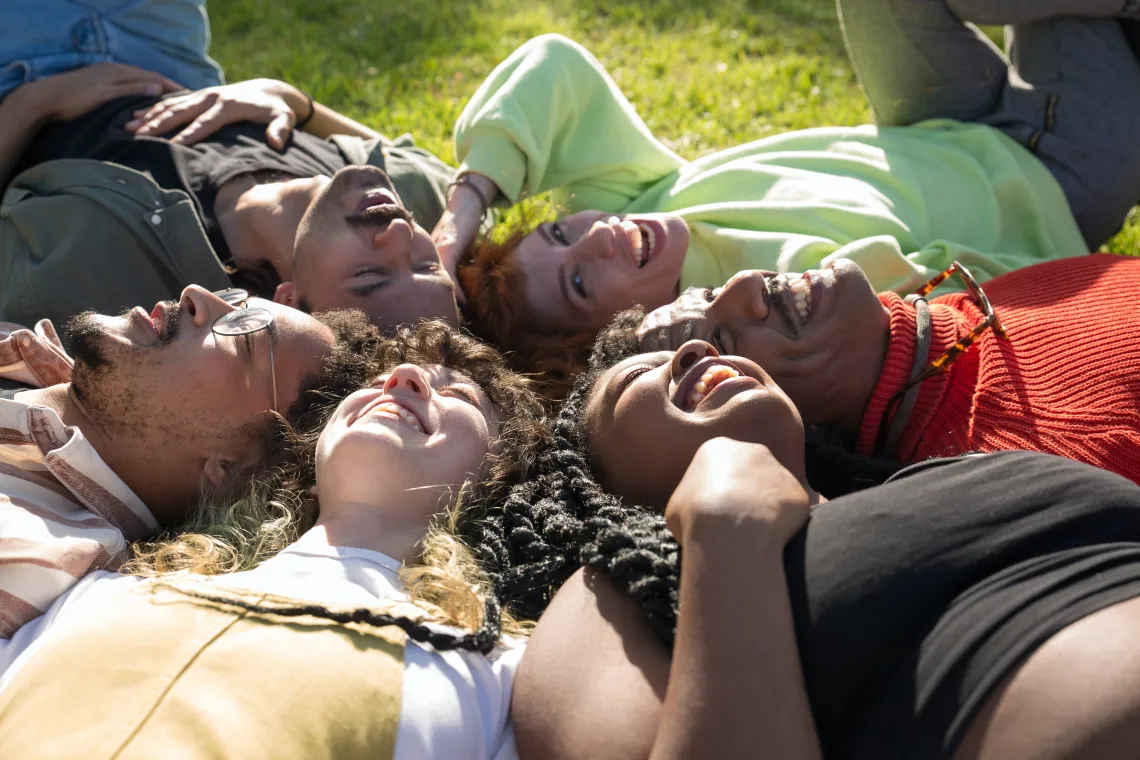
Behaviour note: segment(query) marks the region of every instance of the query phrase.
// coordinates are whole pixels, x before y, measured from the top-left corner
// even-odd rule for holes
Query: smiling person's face
[[[500,413],[477,383],[460,371],[437,365],[402,364],[364,389],[350,395],[338,407],[318,440],[316,467],[317,489],[322,503],[375,503],[382,498],[389,505],[410,514],[433,514],[445,506],[465,480],[479,478],[486,458],[498,437],[501,423]]]
[[[711,291],[688,291],[675,302],[648,315],[639,331],[642,351],[671,350],[694,338],[708,341],[724,352],[745,356],[765,369],[795,402],[807,424],[835,424],[850,432],[857,431],[868,400],[879,378],[889,335],[890,313],[880,301],[860,267],[850,260],[839,259],[826,269],[793,275],[753,270],[738,273],[722,288]]]
[[[274,300],[316,311],[352,308],[362,310],[375,325],[384,328],[437,317],[457,325],[458,315],[453,283],[445,270],[429,233],[416,223],[404,206],[386,173],[371,166],[350,166],[337,172],[318,193],[299,223],[294,247],[293,282],[281,285]]]
[[[541,327],[560,330],[597,331],[604,327],[614,314],[638,303],[650,308],[669,303],[675,296],[689,242],[689,230],[683,219],[669,215],[620,216],[596,211],[584,211],[554,222],[544,223],[522,240],[515,254],[517,263],[524,274],[526,301],[530,315]]]
[[[589,448],[607,489],[632,503],[663,509],[701,443],[720,436],[766,445],[786,468],[803,479],[804,437],[802,423],[794,405],[773,380],[754,363],[740,356],[720,356],[714,347],[701,341],[688,341],[675,352],[662,351],[630,357],[604,372],[589,392],[585,421]]]

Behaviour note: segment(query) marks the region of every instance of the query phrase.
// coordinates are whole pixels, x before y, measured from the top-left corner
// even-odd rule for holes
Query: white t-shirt
[[[395,753],[396,760],[439,758],[449,760],[513,760],[517,758],[509,717],[512,681],[524,649],[522,641],[507,638],[488,656],[466,651],[441,652],[408,639],[405,650],[401,710]],[[405,600],[402,584],[397,575],[399,561],[366,549],[292,546],[255,569],[215,579],[227,587],[246,589],[335,606],[371,606],[382,600]],[[0,691],[8,684],[23,662],[36,655],[37,641],[89,605],[97,605],[143,581],[139,578],[104,572],[90,574],[51,606],[47,613],[20,628],[0,650]]]

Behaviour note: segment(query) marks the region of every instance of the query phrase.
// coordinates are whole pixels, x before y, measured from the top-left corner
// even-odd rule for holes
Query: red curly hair
[[[515,371],[532,376],[540,393],[551,402],[558,402],[569,392],[576,374],[585,369],[596,334],[592,331],[563,331],[539,328],[530,316],[525,296],[525,274],[516,261],[517,248],[522,240],[535,226],[532,219],[524,219],[509,231],[505,240],[497,242],[488,236],[477,242],[458,271],[459,282],[467,298],[465,313],[469,329],[480,338],[499,347]]]

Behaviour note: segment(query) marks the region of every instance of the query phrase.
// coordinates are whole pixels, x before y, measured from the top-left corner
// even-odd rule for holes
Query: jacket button
[[[150,218],[151,224],[157,225],[161,224],[163,220],[161,215],[155,212]]]

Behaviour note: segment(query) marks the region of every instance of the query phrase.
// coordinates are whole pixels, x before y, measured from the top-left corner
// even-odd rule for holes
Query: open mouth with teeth
[[[397,402],[390,398],[385,398],[366,409],[362,416],[375,414],[384,417],[397,420],[419,434],[426,434],[426,429],[414,413]]]
[[[722,382],[735,378],[742,377],[741,373],[734,368],[723,364],[717,364],[706,369],[695,382],[686,399],[684,411],[691,412]]]
[[[658,242],[663,236],[663,229],[659,230],[656,225],[647,221],[638,222],[628,219],[620,220],[619,225],[631,244],[632,254],[635,265],[639,269],[644,267],[659,251]],[[617,221],[619,217],[611,217],[610,223]]]
[[[809,271],[801,275],[794,275],[781,274],[771,278],[767,282],[770,300],[786,325],[795,334],[810,321],[814,302],[813,290],[815,285],[813,276]]]

